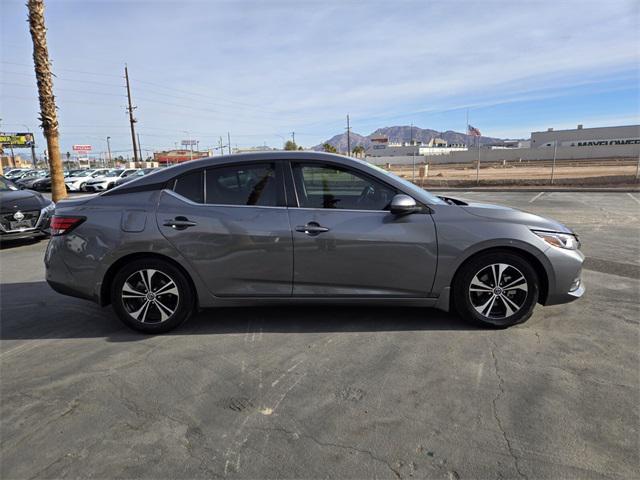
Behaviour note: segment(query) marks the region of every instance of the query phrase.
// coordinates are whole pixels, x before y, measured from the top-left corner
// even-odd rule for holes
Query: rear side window
[[[206,174],[206,204],[237,205],[278,206],[281,192],[277,178],[275,164],[270,163],[251,165],[236,165],[207,169]]]
[[[196,203],[204,203],[203,175],[203,171],[201,170],[180,176],[176,181],[174,189],[174,192]]]

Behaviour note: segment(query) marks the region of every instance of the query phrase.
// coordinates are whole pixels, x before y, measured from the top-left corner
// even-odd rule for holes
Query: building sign
[[[576,147],[584,147],[607,146],[632,145],[640,145],[640,138],[628,138],[626,139],[613,139],[591,140],[579,140],[567,141],[561,142],[561,146]],[[549,142],[544,146],[553,146],[553,142]]]
[[[29,148],[34,145],[34,139],[32,133],[0,133],[0,144],[2,147],[13,148]]]
[[[73,145],[72,148],[75,152],[89,152],[92,150],[92,146],[90,145]]]
[[[181,145],[186,146],[193,146],[197,145],[197,141],[195,140],[182,140],[181,143]]]

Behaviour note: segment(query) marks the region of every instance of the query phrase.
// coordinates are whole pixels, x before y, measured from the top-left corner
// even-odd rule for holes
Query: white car
[[[119,180],[128,177],[137,173],[138,169],[114,169],[108,171],[105,175],[94,180],[90,180],[86,182],[82,189],[88,192],[99,192],[111,189],[116,185]]]
[[[86,170],[73,175],[69,177],[65,178],[65,183],[67,190],[73,192],[77,192],[82,191],[85,184],[89,181],[94,179],[105,175],[110,169],[93,169],[91,170]]]

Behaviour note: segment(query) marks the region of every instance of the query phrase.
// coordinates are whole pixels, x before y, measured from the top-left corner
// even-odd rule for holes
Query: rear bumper
[[[72,252],[75,247],[75,241],[73,236],[54,236],[50,240],[45,253],[44,264],[45,262],[45,277],[48,284],[57,292],[69,296],[86,299],[93,301],[97,301],[94,291],[94,284],[91,273],[86,272],[78,272],[74,275],[64,259],[74,254]],[[72,260],[71,256],[68,260]]]

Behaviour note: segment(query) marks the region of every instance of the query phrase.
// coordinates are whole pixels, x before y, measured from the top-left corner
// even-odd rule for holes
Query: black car
[[[45,236],[49,236],[50,219],[54,212],[55,204],[38,193],[27,189],[21,190],[12,182],[0,175],[0,241]]]
[[[38,190],[34,186],[44,179],[49,179],[48,172],[41,172],[39,175],[30,177],[14,182],[20,189],[29,189]]]
[[[42,178],[33,181],[30,187],[26,187],[37,191],[51,191],[51,178],[52,177],[49,176]]]

